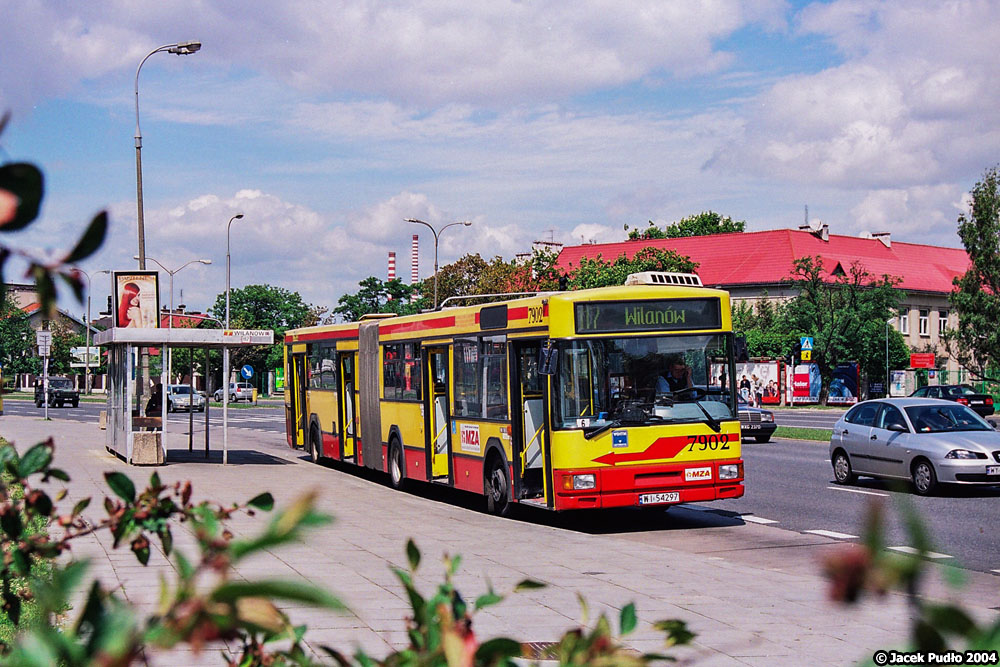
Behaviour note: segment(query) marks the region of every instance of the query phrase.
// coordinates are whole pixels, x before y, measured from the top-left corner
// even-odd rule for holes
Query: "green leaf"
[[[18,197],[19,201],[17,212],[12,220],[0,226],[0,231],[4,232],[15,231],[23,228],[32,222],[38,214],[44,191],[42,172],[33,165],[25,163],[12,163],[0,167],[0,189],[10,192]]]
[[[258,495],[248,501],[247,500],[247,505],[263,511],[271,511],[274,506],[274,499],[271,493],[266,492]]]
[[[501,602],[505,598],[495,593],[491,592],[480,596],[475,600],[474,607],[477,611],[481,609]]]
[[[167,557],[171,555],[173,544],[172,533],[168,525],[164,525],[159,533],[164,553]]]
[[[19,475],[22,479],[42,470],[52,461],[52,447],[49,442],[37,443],[32,447],[22,456],[18,465],[18,469]]]
[[[127,502],[131,503],[135,501],[135,487],[131,479],[122,473],[116,472],[107,472],[104,475],[109,486],[116,495]]]
[[[313,585],[295,581],[273,580],[261,580],[245,582],[227,582],[222,584],[211,593],[211,600],[219,602],[234,602],[240,598],[255,597],[273,598],[306,603],[314,606],[340,610],[346,609],[341,601],[326,591]]]
[[[406,551],[407,557],[411,571],[416,571],[419,565],[421,558],[421,553],[412,539],[408,539],[406,545]]]
[[[131,549],[139,561],[144,566],[148,564],[150,553],[150,548],[148,540],[143,538],[138,538],[131,543]]]
[[[31,561],[30,557],[19,549],[12,550],[13,565],[16,572],[23,576],[26,576],[30,574],[31,566]]]
[[[161,481],[158,473],[154,471],[151,476],[149,486],[153,489],[158,489],[162,487]]]
[[[59,480],[65,482],[70,482],[70,477],[64,470],[56,468],[50,468],[47,472],[48,476]]]
[[[72,511],[72,516],[77,516],[87,508],[91,502],[91,498],[87,497],[82,499],[76,503]]]
[[[183,554],[182,550],[174,552],[179,575],[182,581],[188,581],[194,576],[195,570],[192,565]]]
[[[696,634],[688,630],[685,621],[674,619],[664,620],[654,623],[654,628],[665,633],[668,646],[679,645],[686,645],[695,638]]]
[[[547,586],[546,584],[535,580],[525,579],[520,582],[515,586],[514,591],[519,592],[531,590],[543,589]]]
[[[4,592],[3,598],[6,609],[6,613],[11,621],[15,626],[19,624],[21,612],[21,599],[16,595],[9,592]]]
[[[620,634],[623,636],[631,633],[635,628],[637,624],[637,618],[634,603],[629,603],[622,608],[620,616]]]
[[[93,219],[76,245],[63,260],[63,264],[75,264],[89,257],[100,248],[106,237],[108,226],[108,217],[107,212],[102,211]]]
[[[930,624],[939,630],[952,633],[961,636],[970,636],[976,629],[976,623],[963,608],[953,605],[947,604],[945,605],[930,605],[925,608],[927,619]]]
[[[475,664],[491,665],[502,664],[505,661],[519,656],[523,653],[520,643],[512,639],[504,637],[499,637],[487,641],[480,645],[475,654]]]
[[[10,462],[14,462],[15,464],[18,459],[18,455],[14,446],[8,443],[0,447],[0,466],[5,466]]]
[[[23,523],[21,519],[20,514],[15,508],[8,507],[6,512],[0,518],[0,527],[7,535],[16,540],[23,534]]]

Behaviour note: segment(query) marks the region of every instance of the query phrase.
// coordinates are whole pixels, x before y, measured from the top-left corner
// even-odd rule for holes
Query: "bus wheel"
[[[484,484],[484,489],[487,500],[487,508],[489,513],[500,516],[507,516],[510,511],[510,489],[507,470],[500,456],[493,456],[486,469]]]
[[[403,454],[403,450],[398,440],[393,439],[390,445],[389,460],[389,467],[390,483],[393,489],[401,490],[404,488],[406,480],[405,475],[405,463]]]
[[[321,438],[318,427],[314,424],[310,430],[310,454],[312,462],[317,462],[321,455]]]

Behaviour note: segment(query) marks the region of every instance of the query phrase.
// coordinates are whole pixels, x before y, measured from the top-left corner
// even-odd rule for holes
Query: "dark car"
[[[954,401],[967,406],[982,417],[994,415],[994,404],[992,395],[976,392],[972,386],[964,384],[955,385],[942,385],[924,386],[913,392],[910,396],[917,398],[935,398]]]
[[[764,443],[769,441],[776,428],[774,420],[774,415],[771,411],[753,407],[741,401],[738,405],[738,413],[741,429],[741,435],[744,439],[751,436],[759,443]]]
[[[79,391],[75,388],[72,380],[65,377],[49,377],[49,384],[47,402],[50,407],[60,407],[68,402],[73,408],[78,407],[79,401]],[[41,378],[36,383],[34,390],[34,400],[36,407],[41,407],[46,400],[43,396],[44,389]]]

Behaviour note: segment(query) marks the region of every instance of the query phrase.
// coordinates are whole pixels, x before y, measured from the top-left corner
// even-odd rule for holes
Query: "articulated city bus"
[[[397,489],[415,480],[485,495],[489,511],[504,515],[515,502],[556,510],[664,505],[741,497],[744,491],[729,294],[704,287],[694,274],[643,273],[630,276],[626,286],[541,294],[500,303],[447,307],[413,316],[371,315],[355,323],[295,329],[285,334],[286,423],[289,446],[309,451],[313,459],[330,458],[386,472]]]

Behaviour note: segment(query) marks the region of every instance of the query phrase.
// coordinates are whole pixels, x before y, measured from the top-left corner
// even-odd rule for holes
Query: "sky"
[[[511,258],[539,239],[567,243],[623,241],[625,228],[667,223],[710,209],[746,222],[749,231],[799,227],[808,215],[844,235],[890,231],[894,240],[958,247],[956,222],[977,179],[1000,159],[1000,93],[996,38],[1000,33],[1000,3],[989,0],[783,2],[779,0],[630,1],[580,0],[282,1],[0,0],[0,106],[13,116],[0,141],[0,161],[34,161],[46,174],[46,196],[39,222],[2,240],[48,255],[69,247],[98,210],[111,214],[109,239],[81,268],[93,274],[95,303],[103,303],[111,282],[96,270],[136,268],[135,76],[140,61],[157,46],[196,40],[204,45],[195,55],[155,54],[144,62],[139,81],[146,254],[171,269],[204,257],[174,275],[174,301],[204,311],[226,287],[227,222],[241,212],[230,233],[232,286],[266,283],[299,292],[307,303],[331,309],[366,276],[386,277],[387,252],[397,252],[397,274],[409,278],[411,234],[420,234],[420,278],[433,272],[433,239],[428,228],[403,221],[418,218],[437,227],[462,220],[439,237],[440,265],[468,253]],[[161,302],[169,305],[168,276],[162,273]],[[13,264],[7,280],[21,278]]]

